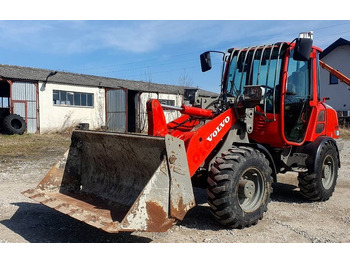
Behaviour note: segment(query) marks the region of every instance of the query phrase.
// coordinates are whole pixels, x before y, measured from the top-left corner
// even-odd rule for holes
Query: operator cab
[[[271,141],[272,137],[280,146],[291,143],[302,143],[305,139],[306,132],[311,111],[310,102],[312,99],[312,65],[310,57],[312,50],[312,33],[307,33],[301,35],[291,43],[284,42],[259,46],[248,47],[239,49],[229,49],[224,56],[224,71],[222,81],[222,91],[227,103],[236,108],[242,106],[246,108],[250,106],[255,107],[255,112],[254,130],[251,136],[256,142],[270,144],[275,144]],[[211,69],[211,61],[209,51],[201,55],[202,72]],[[246,94],[254,94],[254,99],[257,100],[256,93],[262,94],[259,101],[255,104],[247,103],[243,101],[251,101],[252,97]]]

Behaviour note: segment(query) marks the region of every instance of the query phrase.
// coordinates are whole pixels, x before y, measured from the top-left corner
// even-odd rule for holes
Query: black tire
[[[338,154],[336,148],[332,142],[328,141],[322,146],[320,154],[319,163],[314,171],[309,173],[305,172],[299,173],[298,177],[300,192],[302,196],[309,200],[316,201],[325,201],[329,199],[332,195],[335,189],[338,173],[339,161]]]
[[[273,191],[271,186],[272,180],[271,176],[272,170],[266,157],[260,151],[247,147],[234,147],[228,151],[222,154],[222,156],[217,158],[211,169],[208,179],[208,186],[207,190],[208,200],[211,210],[211,212],[218,222],[225,226],[233,228],[241,228],[248,227],[257,223],[259,219],[263,219],[263,215],[267,210],[267,206],[270,201],[270,195]]]
[[[5,117],[3,123],[3,132],[10,135],[17,134],[22,135],[26,130],[26,124],[23,118],[20,116],[16,114],[12,114]]]

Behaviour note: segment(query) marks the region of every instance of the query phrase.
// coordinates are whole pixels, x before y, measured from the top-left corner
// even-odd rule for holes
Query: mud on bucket
[[[35,189],[25,191],[23,194],[41,203],[93,226],[108,232],[131,231],[148,231],[157,232],[166,231],[178,219],[182,219],[188,210],[195,205],[186,156],[185,148],[182,140],[173,137],[169,135],[165,137],[155,137],[115,133],[75,130],[72,135],[72,141],[69,151],[48,173]],[[170,154],[172,162],[168,161]]]

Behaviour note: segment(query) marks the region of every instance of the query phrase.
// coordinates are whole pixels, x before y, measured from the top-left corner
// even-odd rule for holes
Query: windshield
[[[282,60],[285,48],[283,48],[284,44],[274,45],[270,45],[246,48],[232,51],[228,72],[225,84],[228,96],[235,96],[242,95],[244,90],[244,86],[251,85],[260,85],[274,90],[279,85]]]

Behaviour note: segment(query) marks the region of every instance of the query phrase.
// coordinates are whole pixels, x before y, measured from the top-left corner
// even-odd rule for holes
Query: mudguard
[[[340,159],[339,156],[339,152],[342,148],[342,144],[343,144],[341,139],[336,140],[330,137],[324,136],[320,136],[314,141],[307,144],[297,149],[298,153],[304,153],[309,155],[309,156],[306,161],[306,164],[308,168],[309,172],[313,172],[313,170],[317,170],[319,164],[323,164],[319,161],[321,150],[325,143],[329,141],[335,146],[337,153],[338,159]],[[340,161],[338,161],[338,166],[340,169]]]

